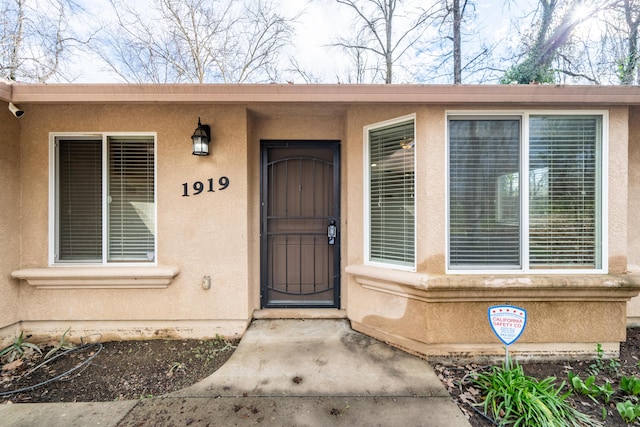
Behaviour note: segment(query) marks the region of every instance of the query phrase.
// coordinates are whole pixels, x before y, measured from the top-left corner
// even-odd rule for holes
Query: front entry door
[[[339,161],[340,147],[338,141],[261,141],[261,307],[334,307],[339,308],[340,256],[340,205]]]

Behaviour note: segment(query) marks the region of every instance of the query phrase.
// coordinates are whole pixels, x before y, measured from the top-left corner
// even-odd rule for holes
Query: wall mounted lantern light
[[[199,116],[198,122],[198,126],[192,135],[193,155],[204,156],[209,156],[209,144],[211,139],[210,132],[210,125],[202,125]]]

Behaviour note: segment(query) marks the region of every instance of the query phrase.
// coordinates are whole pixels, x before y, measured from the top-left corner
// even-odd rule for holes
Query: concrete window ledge
[[[587,274],[583,275],[523,275],[433,275],[395,270],[365,265],[348,265],[345,270],[364,288],[375,291],[427,302],[463,302],[504,300],[505,301],[627,301],[640,294],[640,274],[604,275]]]
[[[158,288],[167,288],[179,272],[179,267],[162,267],[156,266],[134,267],[100,267],[51,267],[16,270],[11,273],[12,278],[24,280],[31,286],[41,289],[103,289],[126,288],[135,289]]]

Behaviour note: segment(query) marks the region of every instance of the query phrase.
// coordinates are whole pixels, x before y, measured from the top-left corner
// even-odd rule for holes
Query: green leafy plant
[[[566,400],[571,391],[563,393],[564,381],[559,387],[555,386],[556,377],[549,377],[541,381],[525,375],[523,369],[517,363],[512,367],[508,360],[502,367],[493,366],[488,372],[476,374],[473,381],[480,389],[484,397],[482,404],[485,413],[494,417],[500,425],[529,426],[556,426],[560,425],[573,426],[596,426],[600,424],[572,407]]]
[[[596,347],[596,358],[593,363],[589,367],[589,371],[592,375],[596,375],[600,373],[600,372],[604,370],[604,351],[601,344],[597,342]]]
[[[536,63],[535,59],[530,58],[520,64],[513,66],[505,72],[505,75],[500,80],[500,84],[513,84],[511,83],[526,84],[536,83],[545,84],[550,84],[554,83],[556,78],[554,70],[548,65]]]
[[[597,375],[603,371],[607,371],[611,374],[616,376],[620,376],[620,369],[621,365],[619,359],[611,359],[605,364],[605,352],[601,344],[597,342],[596,347],[596,357],[593,363],[589,365],[589,373],[593,375]]]
[[[28,352],[33,351],[42,354],[40,348],[35,344],[26,341],[24,337],[23,333],[22,331],[12,344],[0,351],[0,360],[4,360],[5,362],[10,363],[16,360],[25,356]]]
[[[69,327],[63,334],[58,344],[57,344],[50,350],[45,354],[44,358],[45,360],[51,357],[60,350],[69,350],[75,348],[75,345],[69,342],[65,338],[70,329]]]
[[[608,403],[615,392],[611,384],[608,382],[601,386],[595,384],[596,377],[592,375],[586,378],[584,381],[572,372],[568,372],[569,381],[573,389],[578,393],[588,396],[597,402],[596,397],[603,397],[604,402]]]
[[[635,396],[640,396],[640,379],[636,377],[630,377],[622,376],[620,379],[619,389],[623,392],[628,395]]]
[[[634,422],[640,418],[640,406],[634,403],[629,400],[624,400],[626,401],[617,403],[616,407],[620,415],[625,422],[630,423]]]
[[[610,373],[616,376],[620,376],[620,370],[621,364],[619,360],[617,359],[611,359],[608,364],[608,369]]]

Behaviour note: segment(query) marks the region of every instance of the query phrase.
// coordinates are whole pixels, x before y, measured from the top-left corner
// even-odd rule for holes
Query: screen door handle
[[[335,245],[335,239],[337,235],[337,232],[336,221],[332,219],[329,222],[327,234],[328,236],[328,244],[331,245]]]

